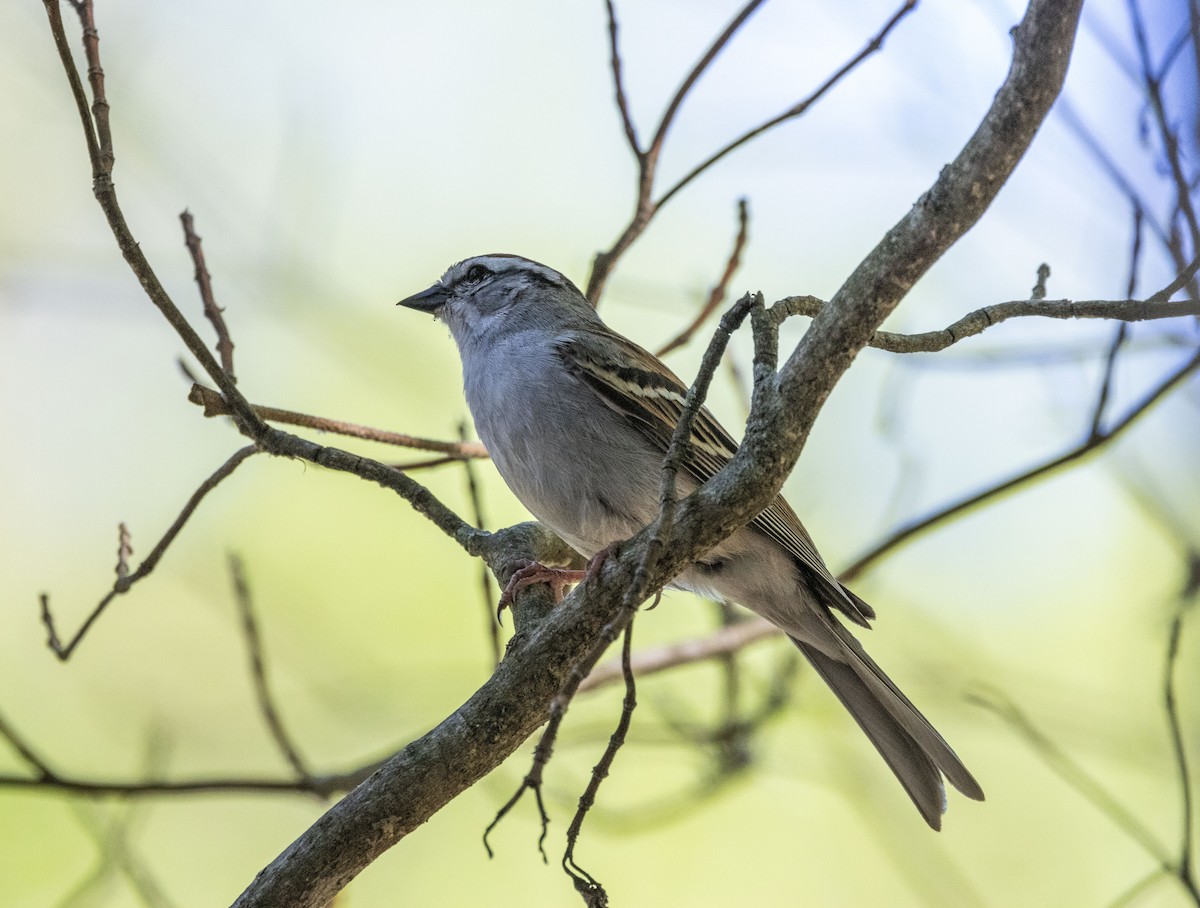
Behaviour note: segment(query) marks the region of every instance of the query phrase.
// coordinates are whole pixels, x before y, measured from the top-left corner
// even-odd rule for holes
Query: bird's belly
[[[472,406],[477,431],[489,450],[498,472],[523,506],[585,557],[590,557],[611,543],[629,537],[655,518],[658,508],[661,455],[588,389],[582,394],[564,394],[561,381],[577,381],[574,377],[561,372],[554,387],[509,380],[507,375],[493,373],[492,380],[504,384],[489,389],[488,400],[494,401],[500,392],[507,410],[501,414],[486,406]]]

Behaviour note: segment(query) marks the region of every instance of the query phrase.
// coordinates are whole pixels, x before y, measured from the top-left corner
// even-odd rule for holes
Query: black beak
[[[446,303],[449,295],[446,289],[438,283],[427,289],[402,300],[397,304],[419,311],[434,314]]]

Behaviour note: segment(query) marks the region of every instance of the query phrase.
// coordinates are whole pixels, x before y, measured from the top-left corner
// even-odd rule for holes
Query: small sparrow
[[[530,512],[589,560],[615,542],[629,538],[657,518],[662,461],[684,406],[686,387],[658,358],[606,326],[577,287],[555,270],[519,256],[492,253],[452,265],[435,285],[399,303],[433,315],[448,326],[461,355],[466,399],[478,431],[504,481]],[[675,578],[671,585],[711,599],[742,604],[784,631],[849,711],[898,778],[928,824],[938,830],[947,804],[942,776],[967,797],[982,800],[984,792],[947,743],[862,648],[836,614],[865,628],[876,613],[831,574],[792,508],[778,495],[762,513]],[[706,409],[695,420],[687,458],[677,480],[681,497],[720,471],[735,453],[738,444]]]

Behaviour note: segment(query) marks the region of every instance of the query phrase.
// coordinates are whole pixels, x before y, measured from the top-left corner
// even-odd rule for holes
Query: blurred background
[[[493,656],[476,564],[396,497],[358,480],[294,463],[255,457],[207,499],[152,576],[114,604],[66,665],[46,650],[37,597],[45,591],[65,632],[73,632],[111,583],[120,520],[130,528],[136,566],[204,478],[242,443],[233,428],[187,404],[182,345],[139,290],[92,199],[85,143],[40,3],[0,4],[0,91],[5,99],[0,158],[0,717],[61,775],[88,780],[288,777],[257,710],[228,568],[231,552],[244,559],[278,708],[310,767],[333,773],[382,757],[439,722],[488,678]],[[982,805],[951,794],[943,833],[931,833],[850,718],[779,640],[746,650],[733,677],[719,664],[692,665],[644,681],[632,731],[575,853],[621,905],[1196,905],[1158,863],[1179,860],[1185,805],[1163,703],[1167,639],[1200,542],[1200,383],[1192,376],[1102,453],[947,523],[876,561],[853,585],[881,616],[866,646],[963,756],[989,795]],[[466,416],[454,347],[441,325],[393,305],[472,253],[512,251],[550,264],[583,285],[593,255],[616,239],[633,209],[636,172],[614,103],[602,2],[267,3],[98,1],[97,12],[117,156],[115,180],[130,225],[163,282],[207,338],[177,215],[191,210],[235,344],[239,385],[252,401],[413,434],[453,439]],[[1006,73],[1018,2],[927,0],[873,56],[809,112],[729,156],[672,201],[614,271],[601,310],[617,329],[654,348],[689,320],[721,272],[736,231],[736,200],[748,198],[750,239],[730,292],[828,297],[969,138]],[[1116,325],[1022,320],[930,356],[865,351],[829,402],[785,491],[836,571],[910,521],[1077,446],[1088,436]],[[1169,248],[1178,196],[1144,92],[1128,4],[1102,0],[1088,4],[1064,95],[992,211],[913,291],[887,327],[932,331],[983,305],[1028,297],[1042,262],[1051,265],[1048,298],[1123,299],[1129,287],[1137,198],[1143,210],[1135,294],[1147,297],[1175,276]],[[225,904],[323,811],[311,797],[283,794],[167,795],[121,802],[0,786],[0,903],[8,906]],[[571,905],[578,900],[556,863],[575,804],[618,716],[621,692],[612,687],[575,703],[547,778],[550,867],[541,864],[535,807],[524,801],[492,835],[489,861],[479,837],[529,767],[530,745],[371,866],[338,904]],[[891,0],[809,4],[773,0],[754,15],[684,103],[660,162],[664,188],[725,142],[795,103],[857,52],[895,10]],[[739,7],[728,0],[618,2],[625,83],[643,142],[681,78]],[[1185,165],[1196,171],[1197,49],[1184,0],[1139,3],[1153,60],[1172,62],[1163,89]],[[1134,324],[1117,356],[1105,424],[1112,424],[1196,351],[1195,320]],[[712,605],[676,593],[635,622],[637,647],[708,633],[722,620]],[[1175,670],[1183,745],[1200,760],[1197,628],[1185,623]],[[477,465],[489,527],[528,519],[486,462]],[[464,471],[458,465],[418,475],[453,509],[470,516]],[[731,430],[744,418],[741,389],[723,375],[711,404]],[[1129,813],[1122,823],[1080,787],[1077,769]],[[397,450],[314,435],[384,460],[415,459]],[[28,775],[28,765],[0,739],[0,775]],[[670,355],[669,365],[690,378],[704,341]],[[748,368],[749,337],[736,338],[732,359]],[[796,318],[783,332],[789,349],[807,324]]]

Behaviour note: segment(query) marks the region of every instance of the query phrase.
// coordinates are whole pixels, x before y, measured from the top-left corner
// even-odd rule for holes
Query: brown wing
[[[665,455],[685,405],[687,390],[682,381],[643,348],[615,334],[591,332],[584,339],[577,334],[557,341],[554,347],[569,370],[595,391],[603,403],[627,417]],[[832,576],[794,510],[778,495],[751,523],[778,543],[820,580],[828,593],[827,600],[863,627],[874,615],[872,608],[847,590]],[[705,407],[695,419],[684,467],[700,484],[707,481],[728,463],[738,448],[737,443]]]

